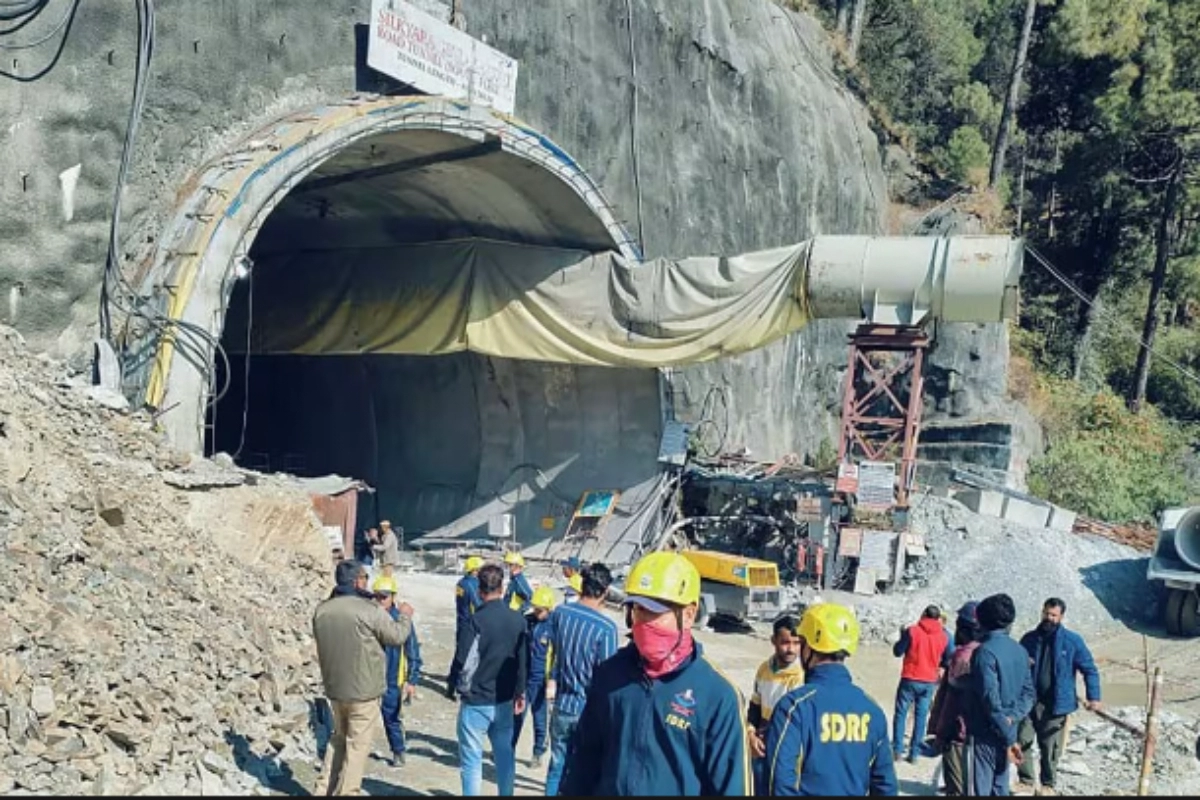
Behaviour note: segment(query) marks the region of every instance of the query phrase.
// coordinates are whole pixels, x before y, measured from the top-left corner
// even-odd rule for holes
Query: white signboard
[[[325,525],[323,531],[332,550],[343,549],[343,528],[339,525]]]
[[[868,508],[889,508],[894,502],[895,470],[895,464],[890,462],[861,461],[859,467],[859,483],[857,497],[858,504]]]
[[[373,0],[367,62],[370,67],[430,94],[468,100],[507,113],[514,112],[518,66],[518,62],[431,15],[402,0]]]

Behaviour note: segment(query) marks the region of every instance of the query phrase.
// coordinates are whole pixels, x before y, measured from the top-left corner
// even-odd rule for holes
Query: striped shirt
[[[586,694],[595,666],[613,655],[618,648],[618,627],[612,620],[601,612],[580,603],[564,604],[556,609],[548,619],[550,644],[554,653],[552,676],[556,683],[555,710],[565,715],[577,716],[582,713],[586,699]]]

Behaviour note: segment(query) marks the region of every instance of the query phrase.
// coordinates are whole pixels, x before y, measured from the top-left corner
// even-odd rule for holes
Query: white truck
[[[1179,636],[1200,636],[1200,539],[1200,506],[1195,507],[1167,509],[1161,515],[1157,540],[1147,568],[1147,579],[1162,580],[1168,591],[1164,612],[1164,622],[1168,634]]]

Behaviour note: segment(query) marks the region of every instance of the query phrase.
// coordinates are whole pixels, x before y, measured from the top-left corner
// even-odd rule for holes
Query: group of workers
[[[748,707],[734,684],[709,660],[692,634],[700,597],[700,576],[689,560],[673,552],[653,552],[633,564],[624,584],[625,637],[603,608],[613,577],[605,564],[563,563],[569,601],[558,605],[554,589],[529,585],[520,553],[507,554],[503,566],[472,556],[457,587],[457,631],[448,692],[459,701],[457,733],[462,794],[470,796],[481,792],[484,743],[490,740],[499,794],[514,794],[517,746],[527,712],[534,720],[533,768],[547,765],[546,795],[897,795],[895,761],[903,756],[907,709],[915,703],[917,714],[906,757],[942,756],[947,794],[1008,795],[1008,764],[1019,764],[1022,791],[1033,791],[1033,764],[1025,757],[1036,740],[1041,752],[1041,794],[1051,794],[1066,716],[1074,711],[1074,673],[1085,674],[1089,707],[1099,707],[1099,675],[1081,638],[1061,626],[1064,604],[1053,597],[1045,603],[1042,624],[1018,643],[1008,636],[1016,611],[1008,595],[994,595],[961,608],[952,640],[938,609],[930,607],[916,625],[905,628],[895,651],[905,659],[892,734],[882,709],[855,683],[845,663],[859,648],[859,625],[851,609],[830,602],[810,606],[801,616],[785,615],[773,623],[773,655],[757,670]],[[338,587],[313,618],[325,688],[334,710],[334,730],[319,791],[357,790],[374,726],[407,696],[413,670],[411,606],[394,602],[396,591],[366,592],[366,571],[354,561],[338,565]],[[371,650],[386,663],[376,680],[373,657],[349,669],[354,646]],[[932,714],[931,738],[925,741],[925,718]],[[397,648],[396,670],[386,648]]]

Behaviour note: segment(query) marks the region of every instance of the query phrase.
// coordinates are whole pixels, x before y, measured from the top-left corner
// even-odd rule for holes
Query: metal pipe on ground
[[[1162,691],[1162,677],[1161,668],[1155,668],[1150,704],[1146,720],[1145,734],[1137,796],[1147,796],[1150,792],[1150,782],[1152,773],[1154,753],[1157,741],[1158,714]]]

